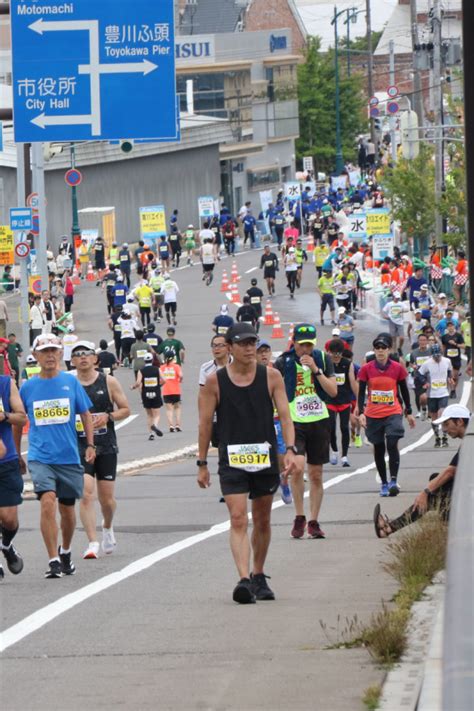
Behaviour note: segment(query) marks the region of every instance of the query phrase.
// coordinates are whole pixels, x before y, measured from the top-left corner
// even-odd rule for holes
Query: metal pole
[[[350,19],[351,9],[347,9],[346,12],[347,35],[347,75],[350,79],[351,73],[351,69],[350,46]]]
[[[420,126],[424,124],[424,111],[421,73],[415,60],[414,46],[419,43],[417,16],[417,0],[411,0],[410,6],[411,31],[413,50],[413,105],[418,117],[418,121]]]
[[[72,212],[72,227],[71,231],[72,239],[72,247],[73,263],[75,263],[76,255],[75,251],[76,237],[80,237],[81,235],[79,220],[77,192],[77,187],[72,185],[71,190]],[[71,143],[70,151],[71,159],[71,168],[75,168],[75,147],[73,143]]]
[[[335,44],[335,99],[336,121],[336,154],[335,158],[336,160],[335,171],[338,176],[342,173],[344,166],[343,154],[342,154],[340,110],[339,78],[338,47],[337,19],[338,19],[337,7],[335,5],[334,10],[334,14]]]
[[[28,296],[29,292],[27,262],[26,258],[20,259],[20,303],[21,325],[21,344],[26,353],[29,346],[29,307]],[[23,144],[17,144],[17,202],[19,207],[24,206],[26,201],[25,176],[26,172],[25,159],[26,152]]]
[[[49,285],[47,259],[47,225],[44,171],[43,143],[32,143],[33,163],[33,174],[35,190],[38,194],[38,200],[39,234],[36,241],[36,248],[38,269],[38,273],[40,277],[42,289],[48,289]]]
[[[444,131],[442,126],[443,120],[443,111],[442,107],[443,95],[441,80],[441,25],[442,27],[440,0],[434,0],[433,13],[433,91],[435,118],[435,123],[436,127],[434,131],[435,147],[435,190],[436,208],[442,196],[444,187],[443,182],[443,141]],[[443,226],[442,217],[438,209],[436,209],[436,242],[439,247],[443,244]]]
[[[390,129],[391,147],[392,158],[394,165],[397,161],[397,154],[396,131],[396,117],[392,115],[389,120]],[[390,40],[389,44],[390,76],[390,85],[393,86],[395,85],[395,62],[394,41]]]
[[[374,95],[373,78],[373,49],[372,40],[371,17],[371,0],[366,0],[366,31],[368,55],[368,87],[369,99]],[[376,140],[374,118],[369,118],[370,128],[371,140],[375,146]]]

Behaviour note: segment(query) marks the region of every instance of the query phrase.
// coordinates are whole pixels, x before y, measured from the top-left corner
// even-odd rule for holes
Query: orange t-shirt
[[[148,254],[152,254],[154,258],[155,256],[154,252],[150,249],[145,248],[144,250],[139,256],[140,261],[143,266],[149,262]]]
[[[169,363],[160,366],[160,374],[165,384],[162,386],[161,391],[163,396],[172,395],[181,395],[181,383],[182,371],[181,367],[175,363]]]
[[[396,414],[402,414],[402,407],[398,397],[398,383],[407,378],[407,372],[403,365],[398,362],[390,360],[387,367],[383,370],[378,367],[375,361],[370,361],[362,366],[358,375],[358,380],[367,383],[368,392],[367,397],[367,403],[364,410],[364,414],[369,417],[376,418],[382,418]]]
[[[456,273],[459,274],[467,274],[467,260],[463,259],[459,260],[456,266]]]

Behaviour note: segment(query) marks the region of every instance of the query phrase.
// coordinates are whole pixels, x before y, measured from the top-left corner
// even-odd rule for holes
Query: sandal
[[[387,526],[389,526],[389,520],[387,516],[381,513],[380,504],[377,504],[374,509],[373,515],[373,519],[376,536],[379,538],[388,538],[388,537],[392,531],[387,532]],[[383,519],[381,524],[380,519]]]

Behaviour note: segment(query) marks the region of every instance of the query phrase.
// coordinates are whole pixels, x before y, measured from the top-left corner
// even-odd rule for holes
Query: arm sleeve
[[[357,403],[359,411],[361,414],[363,412],[365,403],[365,398],[367,383],[365,380],[359,380],[359,389]]]
[[[411,408],[410,395],[406,379],[404,379],[399,381],[399,387],[400,393],[404,403],[406,410],[411,414]]]

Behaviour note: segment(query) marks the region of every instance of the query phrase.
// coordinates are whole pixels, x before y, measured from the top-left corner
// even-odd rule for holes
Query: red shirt
[[[402,407],[398,397],[398,383],[407,378],[407,372],[404,366],[395,361],[389,360],[386,368],[382,370],[377,366],[377,362],[374,360],[363,365],[358,374],[358,380],[368,384],[368,389],[367,402],[364,411],[365,415],[376,419],[385,417],[396,414],[402,414]]]
[[[295,227],[289,227],[285,229],[284,234],[285,238],[292,237],[296,240],[299,236],[299,232],[297,228]]]

